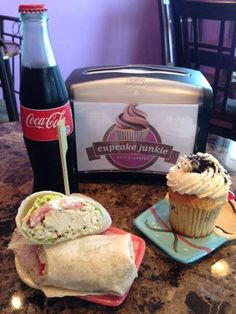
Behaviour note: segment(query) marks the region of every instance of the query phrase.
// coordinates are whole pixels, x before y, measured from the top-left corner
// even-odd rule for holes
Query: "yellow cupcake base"
[[[226,197],[216,200],[208,198],[203,198],[201,199],[196,196],[192,195],[182,195],[169,189],[169,198],[170,208],[169,221],[171,226],[176,232],[184,235],[190,237],[198,238],[206,236],[212,232],[215,226],[215,222],[219,214],[221,209],[226,201]]]

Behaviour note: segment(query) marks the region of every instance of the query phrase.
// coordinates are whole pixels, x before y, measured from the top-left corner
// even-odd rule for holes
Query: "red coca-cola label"
[[[60,120],[65,119],[65,123],[67,136],[73,132],[73,122],[71,108],[69,102],[62,106],[52,109],[36,110],[27,108],[21,105],[21,117],[23,133],[25,137],[31,140],[40,141],[52,141],[58,139],[57,129],[57,125]]]

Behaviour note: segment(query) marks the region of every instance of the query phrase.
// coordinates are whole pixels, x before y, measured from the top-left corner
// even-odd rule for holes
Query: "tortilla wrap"
[[[16,219],[16,225],[21,234],[32,242],[39,244],[48,244],[57,243],[93,234],[98,234],[108,229],[111,225],[111,217],[105,208],[99,203],[91,198],[81,194],[71,194],[69,197],[57,192],[49,191],[42,191],[33,194],[24,199],[19,207]],[[61,209],[54,208],[49,210],[37,225],[32,227],[29,223],[29,219],[36,210],[32,212],[31,211],[35,203],[46,197],[57,198],[57,200],[51,200],[47,203],[52,207],[51,203],[61,200],[66,201],[76,200],[77,203],[83,204],[83,208],[78,209],[78,208]]]
[[[21,235],[17,232],[15,232],[9,245],[9,247],[15,254],[20,264],[24,269],[36,285],[41,289],[48,287],[55,287],[77,291],[78,295],[97,294],[111,294],[121,296],[125,294],[128,290],[137,276],[133,246],[130,234],[110,235],[93,235],[53,245],[37,245],[31,244]],[[40,272],[42,264],[44,265],[43,272]]]

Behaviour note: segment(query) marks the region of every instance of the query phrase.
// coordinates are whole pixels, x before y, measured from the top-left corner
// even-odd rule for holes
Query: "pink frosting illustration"
[[[139,131],[145,129],[149,126],[149,122],[147,120],[147,114],[141,110],[137,109],[138,104],[129,104],[129,105],[125,107],[123,113],[120,114],[116,119],[115,124],[117,128],[125,130],[131,129],[129,130]]]
[[[145,140],[149,131],[149,123],[147,119],[147,114],[139,109],[137,109],[138,104],[128,104],[130,105],[126,106],[121,114],[119,114],[115,121],[115,125],[116,135],[118,140],[127,141],[138,141]]]

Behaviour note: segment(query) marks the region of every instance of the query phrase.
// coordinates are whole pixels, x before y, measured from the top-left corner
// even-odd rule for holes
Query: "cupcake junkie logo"
[[[173,150],[173,146],[163,144],[160,136],[156,129],[148,122],[148,117],[146,113],[138,108],[138,104],[130,104],[125,107],[123,112],[116,117],[115,122],[105,133],[102,141],[93,143],[92,146],[86,149],[88,157],[90,161],[99,159],[104,155],[111,164],[117,168],[123,170],[142,170],[148,168],[156,162],[158,158],[163,158],[165,162],[175,164],[179,156],[179,152]]]

